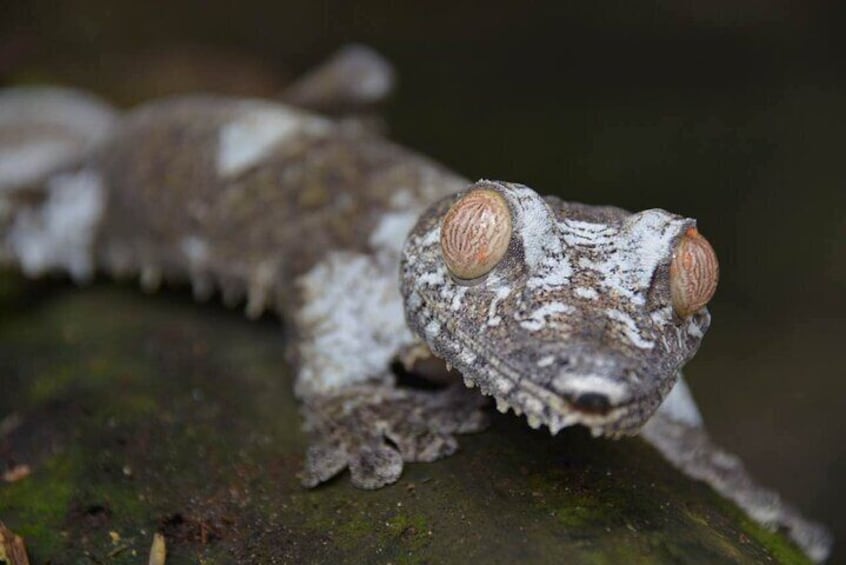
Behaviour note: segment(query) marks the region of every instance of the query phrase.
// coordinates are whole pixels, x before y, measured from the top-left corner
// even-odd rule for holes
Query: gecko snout
[[[628,402],[631,397],[631,390],[625,379],[615,376],[620,373],[620,361],[607,356],[599,363],[594,362],[587,366],[576,359],[571,362],[570,366],[561,367],[557,377],[552,380],[552,389],[559,394],[572,410],[591,416],[605,416]]]

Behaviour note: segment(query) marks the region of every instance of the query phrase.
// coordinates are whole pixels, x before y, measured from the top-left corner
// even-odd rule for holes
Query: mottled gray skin
[[[252,102],[210,97],[193,97],[153,102],[131,112],[105,149],[94,160],[110,190],[108,210],[99,233],[99,263],[115,274],[153,272],[148,278],[192,282],[200,295],[205,294],[207,284],[223,290],[227,303],[239,303],[251,288],[268,296],[250,299],[281,313],[291,310],[301,301],[294,291],[294,281],[332,250],[368,253],[368,237],[389,206],[388,202],[399,184],[417,192],[421,174],[444,174],[435,165],[379,137],[326,124],[326,131],[293,135],[250,167],[231,175],[220,175],[215,164],[220,129],[251,108]],[[186,262],[185,244],[188,239],[205,242],[208,253],[196,267]],[[254,280],[260,270],[267,270],[266,281]],[[252,313],[259,314],[263,308],[256,306]]]
[[[619,209],[562,202],[509,182],[479,181],[503,195],[512,211],[513,235],[505,259],[484,278],[459,284],[447,272],[437,244],[441,221],[449,206],[471,184],[427,159],[383,139],[356,121],[331,121],[275,102],[203,96],[154,101],[123,116],[75,91],[0,91],[0,259],[32,276],[63,271],[83,282],[99,271],[116,277],[138,277],[145,289],[154,290],[164,281],[187,282],[201,300],[219,291],[227,305],[244,303],[251,318],[271,309],[289,326],[288,343],[311,445],[305,457],[303,484],[313,487],[348,468],[357,487],[377,488],[397,480],[406,461],[431,461],[457,450],[455,435],[483,428],[482,396],[456,382],[434,392],[398,387],[392,366],[397,360],[414,372],[437,356],[460,371],[466,384],[496,398],[499,409],[525,413],[531,426],[587,425],[596,435],[616,436],[639,432],[681,470],[707,482],[763,523],[784,527],[813,559],[825,559],[831,543],[828,534],[750,480],[739,461],[712,445],[679,371],[695,353],[711,320],[706,310],[681,319],[672,308],[667,274],[675,243],[694,221],[659,210],[630,214]],[[346,107],[372,102],[390,80],[366,59],[373,53],[355,51],[324,68],[331,76],[312,75],[282,96],[304,108],[325,108],[336,98]],[[71,119],[85,112],[98,120],[96,134]],[[352,89],[348,84],[363,67],[377,73]],[[443,377],[446,371],[436,369],[423,375]]]
[[[502,408],[525,414],[531,425],[546,424],[553,432],[575,423],[586,425],[597,435],[615,436],[637,433],[677,382],[681,367],[695,354],[711,320],[706,308],[686,319],[673,313],[668,274],[674,247],[694,222],[656,209],[633,215],[616,208],[586,206],[540,196],[523,186],[483,180],[470,188],[495,190],[506,198],[517,226],[505,257],[490,273],[472,282],[456,280],[446,269],[439,246],[440,224],[449,207],[466,192],[447,197],[428,209],[409,237],[402,266],[402,288],[410,324],[437,355],[449,361],[464,375],[465,383],[495,397]],[[539,232],[533,241],[525,236],[529,229]]]

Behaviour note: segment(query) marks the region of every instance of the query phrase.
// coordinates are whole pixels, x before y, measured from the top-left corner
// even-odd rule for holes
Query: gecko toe
[[[403,463],[403,458],[396,449],[386,445],[372,445],[362,446],[353,456],[349,462],[352,484],[357,487],[370,490],[379,488],[397,481],[402,473]]]
[[[345,449],[339,445],[324,443],[317,443],[310,446],[306,453],[303,471],[299,476],[304,487],[311,488],[330,479],[341,472],[347,467],[348,455]]]
[[[431,462],[452,454],[458,449],[458,443],[454,436],[444,433],[438,433],[427,430],[401,430],[398,432],[388,433],[387,437],[396,445],[402,455],[403,460],[411,462]]]

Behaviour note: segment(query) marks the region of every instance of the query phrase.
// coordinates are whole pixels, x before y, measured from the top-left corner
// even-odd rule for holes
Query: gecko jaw
[[[563,428],[579,424],[589,428],[594,436],[616,437],[635,434],[643,421],[638,417],[639,408],[650,405],[657,407],[659,399],[646,403],[636,397],[626,383],[597,374],[561,371],[555,379],[542,379],[539,375],[517,367],[497,354],[479,347],[473,338],[455,327],[444,332],[430,344],[438,357],[450,362],[462,375],[466,386],[479,389],[483,394],[493,397],[500,412],[511,410],[517,415],[525,415],[530,427],[537,428],[544,424],[554,436]],[[458,352],[457,343],[464,344]]]

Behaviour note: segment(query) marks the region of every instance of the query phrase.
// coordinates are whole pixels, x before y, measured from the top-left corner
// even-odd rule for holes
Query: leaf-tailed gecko
[[[154,101],[122,114],[90,94],[59,88],[13,88],[0,92],[0,260],[32,276],[61,271],[82,282],[101,272],[116,277],[138,277],[145,288],[156,289],[163,281],[188,282],[199,300],[219,292],[227,305],[244,303],[248,317],[276,311],[290,328],[289,350],[310,442],[301,479],[312,487],[348,468],[355,486],[375,489],[398,480],[405,461],[433,461],[457,450],[455,435],[483,428],[482,395],[492,396],[500,410],[523,414],[531,427],[546,426],[553,433],[579,423],[599,436],[641,435],[681,471],[706,482],[762,523],[783,528],[816,561],[827,557],[831,536],[750,478],[740,461],[712,443],[679,370],[694,356],[711,321],[706,306],[717,286],[717,256],[691,219],[657,209],[638,212],[566,202],[515,183],[485,180],[472,183],[428,159],[395,144],[353,119],[331,119],[311,111],[366,106],[389,92],[393,73],[384,61],[366,48],[353,46],[295,84],[276,101],[193,95]],[[399,387],[392,366],[398,361],[411,371],[444,380],[453,366],[461,378],[434,391]],[[445,361],[443,369],[432,369],[434,357]]]

